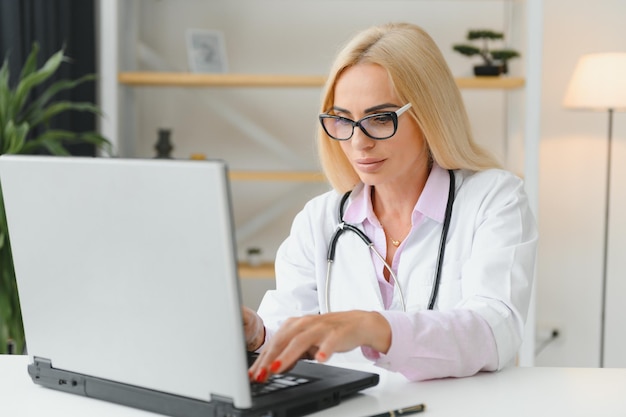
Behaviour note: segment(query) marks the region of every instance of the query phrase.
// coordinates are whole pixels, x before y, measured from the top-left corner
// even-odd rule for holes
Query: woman
[[[278,250],[276,258],[276,290],[266,293],[257,314],[244,307],[244,321],[248,350],[261,352],[249,371],[252,380],[263,381],[271,374],[286,371],[298,358],[309,357],[325,363],[334,354],[344,352],[406,376],[410,380],[468,376],[482,371],[498,370],[513,361],[521,342],[531,291],[537,239],[536,226],[520,179],[498,167],[496,160],[474,142],[461,96],[451,73],[433,40],[420,28],[410,24],[389,24],[365,30],[348,43],[337,57],[323,92],[318,140],[323,169],[334,190],[310,200],[294,220],[291,233]],[[355,226],[374,242],[372,251],[352,230],[346,230],[336,242],[334,262],[327,262],[330,241],[341,222]],[[440,277],[436,278],[442,238],[445,242]],[[445,221],[448,202],[454,202],[448,226]],[[342,204],[342,195],[351,189],[351,193]]]

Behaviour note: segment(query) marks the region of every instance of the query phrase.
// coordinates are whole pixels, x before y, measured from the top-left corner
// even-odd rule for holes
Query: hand
[[[260,347],[261,347],[265,340],[265,328],[262,319],[252,310],[244,306],[242,307],[243,313],[243,321],[247,350],[251,352],[255,351]]]
[[[250,379],[260,382],[265,381],[270,374],[283,372],[294,366],[297,360],[306,357],[313,358],[320,362],[326,362],[334,352],[346,352],[361,346],[368,346],[382,353],[387,353],[391,343],[391,329],[386,319],[377,312],[351,311],[306,316],[288,319],[264,347],[259,356],[249,370]]]

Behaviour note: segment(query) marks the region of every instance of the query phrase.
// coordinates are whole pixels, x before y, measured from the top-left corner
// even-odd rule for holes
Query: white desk
[[[626,369],[558,368],[510,368],[498,373],[486,373],[467,378],[438,380],[415,383],[409,383],[400,375],[382,372],[379,385],[343,402],[338,406],[310,416],[315,417],[361,417],[396,408],[424,402],[427,406],[426,412],[417,416],[431,417],[450,416],[476,417],[557,416],[576,417],[581,416],[626,416]],[[89,416],[126,417],[157,416],[155,414],[41,387],[33,383],[27,373],[28,356],[0,356],[0,417],[43,416],[58,417]],[[359,367],[363,369],[381,371],[373,367]]]

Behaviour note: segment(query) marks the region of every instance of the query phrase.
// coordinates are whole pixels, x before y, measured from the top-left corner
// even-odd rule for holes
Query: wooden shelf
[[[323,85],[326,77],[320,76],[294,75],[263,75],[241,74],[210,74],[188,73],[148,72],[123,72],[118,74],[118,79],[120,83],[134,86],[161,86],[184,87],[319,87]]]
[[[244,262],[238,263],[239,277],[245,279],[273,279],[275,275],[274,268],[274,264],[270,262],[261,264],[257,266],[252,266]]]
[[[307,75],[265,75],[243,74],[211,74],[156,72],[120,72],[117,80],[122,84],[133,86],[190,87],[321,87],[325,81],[325,76]],[[466,89],[505,89],[503,90],[522,88],[525,84],[525,79],[517,77],[499,77],[469,77],[456,79],[459,88]]]
[[[326,180],[324,175],[319,172],[309,171],[230,171],[229,176],[230,180],[237,181],[284,181],[307,182],[325,182]]]
[[[482,76],[480,77],[476,77],[456,78],[457,85],[462,89],[496,89],[509,90],[521,88],[525,86],[525,79],[518,77],[510,77],[488,76]]]

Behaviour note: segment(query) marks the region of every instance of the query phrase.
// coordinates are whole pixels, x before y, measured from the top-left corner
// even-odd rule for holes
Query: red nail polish
[[[267,376],[267,369],[263,368],[261,368],[256,377],[256,381],[259,382],[264,382]]]
[[[323,361],[327,359],[327,355],[323,352],[318,352],[316,356],[318,361]]]
[[[271,364],[270,369],[270,370],[272,373],[276,373],[280,368],[282,364],[280,360],[276,360]]]

